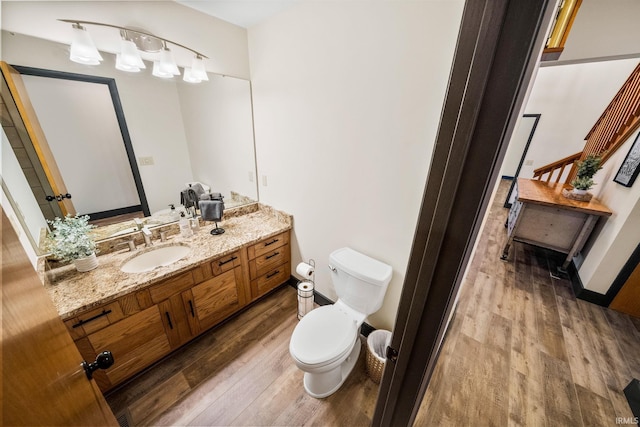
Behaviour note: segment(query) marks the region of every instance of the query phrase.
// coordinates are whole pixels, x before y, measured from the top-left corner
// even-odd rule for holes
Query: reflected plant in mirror
[[[96,251],[96,243],[90,233],[94,226],[89,223],[89,216],[68,215],[63,218],[56,217],[53,221],[46,221],[53,227],[47,236],[45,243],[45,247],[49,250],[54,258],[61,261],[72,261],[90,256]]]

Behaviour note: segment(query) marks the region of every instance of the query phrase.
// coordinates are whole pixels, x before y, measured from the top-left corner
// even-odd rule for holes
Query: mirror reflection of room
[[[192,183],[201,183],[212,192],[222,194],[226,209],[258,201],[250,89],[250,82],[245,79],[208,73],[209,80],[194,85],[175,78],[169,81],[146,74],[124,73],[112,67],[79,66],[69,60],[61,45],[51,41],[14,33],[3,32],[3,60],[17,68],[36,70],[42,73],[19,73],[67,188],[60,196],[71,195],[65,202],[72,207],[71,214],[90,215],[92,223],[99,227],[95,232],[99,240],[131,228],[133,218],[144,218],[149,226],[168,222],[171,204],[181,210],[181,194]],[[20,203],[25,209],[26,222],[40,224],[29,228],[37,246],[47,221],[61,213],[36,207],[44,203],[36,200]],[[8,191],[16,197],[25,197],[18,186]],[[102,83],[110,80],[114,83],[115,97],[107,85]],[[104,54],[105,60],[115,62],[115,55]],[[56,69],[57,79],[46,73]],[[32,198],[57,195],[32,194]],[[6,179],[8,187],[16,179]]]

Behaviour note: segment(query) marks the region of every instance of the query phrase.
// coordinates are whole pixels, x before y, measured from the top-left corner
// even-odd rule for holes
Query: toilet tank
[[[392,275],[392,267],[382,262],[347,247],[333,251],[329,257],[330,266],[332,271],[331,275],[335,290],[340,300],[359,312],[368,315],[378,311],[382,305],[386,291]]]

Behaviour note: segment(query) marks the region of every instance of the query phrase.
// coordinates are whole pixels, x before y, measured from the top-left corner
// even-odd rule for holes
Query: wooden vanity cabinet
[[[167,335],[172,348],[176,348],[223,320],[246,305],[247,301],[242,268],[242,251],[238,251],[200,266],[188,272],[151,287],[152,300],[158,304]]]
[[[278,235],[263,240],[247,248],[247,252],[249,260],[250,284],[252,300],[258,298],[267,293],[287,280],[290,276],[290,232],[287,231]]]
[[[102,391],[107,391],[210,328],[221,322],[254,300],[287,281],[290,275],[290,260],[289,231],[288,231],[208,262],[142,289],[68,319],[65,322],[80,352],[87,362],[92,362],[101,351],[110,350],[113,354],[116,363],[107,370],[94,372],[94,378]]]
[[[117,363],[109,369],[94,371],[94,377],[101,390],[108,390],[161,358],[171,350],[170,344],[164,328],[158,306],[152,305],[147,291],[140,291],[120,298],[112,302],[86,312],[65,321],[68,328],[83,358],[88,362],[93,362],[99,353],[106,350],[111,351]]]

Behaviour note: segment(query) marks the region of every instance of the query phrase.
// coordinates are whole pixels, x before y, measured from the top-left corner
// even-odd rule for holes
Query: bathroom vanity
[[[256,203],[254,211],[229,218],[218,224],[225,229],[225,234],[214,236],[208,233],[214,224],[203,225],[198,233],[188,239],[176,234],[170,235],[165,243],[157,239],[151,247],[140,246],[134,251],[125,248],[99,256],[99,268],[86,273],[78,273],[68,266],[48,270],[44,275],[45,286],[84,359],[92,362],[100,352],[107,350],[112,352],[116,364],[107,370],[94,372],[94,378],[102,391],[109,390],[153,363],[289,280],[290,276],[290,233],[292,222],[291,216]],[[186,245],[191,249],[185,257],[171,264],[140,273],[125,273],[119,268],[131,258],[154,249],[171,245]]]

